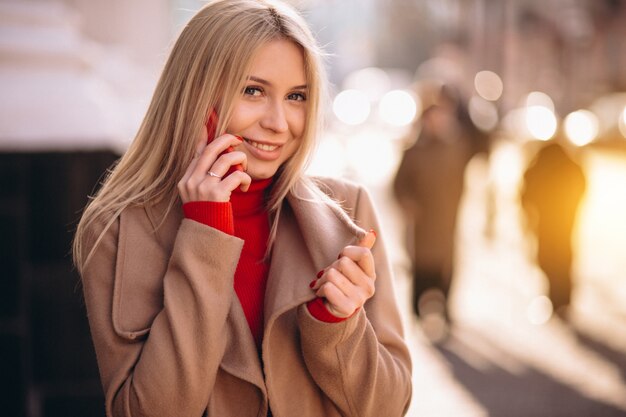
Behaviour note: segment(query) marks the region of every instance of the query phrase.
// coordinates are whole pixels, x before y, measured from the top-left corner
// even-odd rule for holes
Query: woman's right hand
[[[203,201],[226,202],[230,200],[231,192],[238,188],[246,192],[251,182],[251,177],[245,172],[247,168],[247,159],[245,153],[235,150],[227,152],[228,148],[237,146],[241,144],[242,138],[229,134],[223,134],[207,144],[207,135],[205,127],[203,138],[198,143],[195,156],[189,165],[183,177],[178,183],[178,190],[183,203],[194,201]],[[226,176],[228,171],[233,165],[242,164],[244,171],[235,171]]]

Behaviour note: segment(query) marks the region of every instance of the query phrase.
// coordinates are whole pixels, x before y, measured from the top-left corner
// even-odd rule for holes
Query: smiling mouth
[[[258,142],[252,140],[244,137],[245,141],[252,146],[260,150],[270,152],[275,150],[279,148],[279,145],[271,145]]]

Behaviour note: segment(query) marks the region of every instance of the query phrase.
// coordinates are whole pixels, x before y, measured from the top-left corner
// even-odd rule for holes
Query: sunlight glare
[[[569,140],[576,146],[583,146],[589,144],[597,137],[599,129],[599,124],[598,119],[595,114],[587,110],[579,110],[569,114],[565,119],[565,132]]]
[[[366,121],[370,113],[370,102],[367,95],[362,91],[353,89],[349,89],[341,92],[336,96],[333,102],[333,110],[337,118],[344,123],[350,125],[359,125]]]
[[[553,137],[556,132],[557,126],[557,120],[554,112],[550,109],[541,105],[532,105],[526,109],[526,126],[530,134],[535,138],[541,140],[546,141]]]
[[[380,117],[386,122],[394,126],[405,126],[410,124],[421,110],[421,106],[417,98],[408,92],[403,90],[392,90],[385,94],[381,100],[379,106]]]

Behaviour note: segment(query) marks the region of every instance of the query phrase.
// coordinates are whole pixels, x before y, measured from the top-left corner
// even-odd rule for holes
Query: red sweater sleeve
[[[328,323],[337,323],[341,322],[345,320],[350,317],[341,318],[335,316],[329,312],[324,303],[322,298],[318,297],[313,300],[307,303],[307,307],[311,315],[318,320]]]
[[[232,206],[230,202],[192,201],[194,202],[188,202],[183,205],[183,211],[186,218],[190,219],[217,229],[227,234],[234,235],[234,223]]]

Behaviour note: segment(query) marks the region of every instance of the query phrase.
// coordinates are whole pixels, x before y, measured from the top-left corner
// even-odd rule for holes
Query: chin
[[[276,170],[258,170],[260,171],[253,170],[247,172],[250,176],[252,180],[262,180],[267,179],[272,177],[276,174]]]

